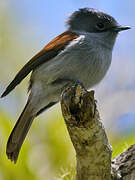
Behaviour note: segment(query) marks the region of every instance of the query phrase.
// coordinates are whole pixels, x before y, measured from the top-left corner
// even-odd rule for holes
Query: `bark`
[[[135,179],[135,167],[134,163],[135,155],[135,146],[133,146],[125,152],[118,157],[111,161],[112,150],[107,137],[104,127],[101,122],[94,97],[94,91],[88,92],[81,84],[75,83],[77,84],[72,84],[68,87],[64,89],[62,93],[61,100],[61,104],[62,112],[69,134],[74,147],[76,152],[76,159],[77,163],[76,168],[76,180],[131,180]]]
[[[117,157],[115,157],[112,161],[112,172],[113,180],[135,180],[135,145],[132,145],[131,147],[127,149],[127,150]]]

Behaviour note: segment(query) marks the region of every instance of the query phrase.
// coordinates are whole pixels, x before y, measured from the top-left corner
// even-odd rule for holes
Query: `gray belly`
[[[78,80],[83,83],[86,88],[90,88],[101,81],[105,75],[110,65],[112,56],[112,50],[100,45],[100,44],[96,43],[96,49],[94,46],[94,42],[90,42],[90,39],[87,38],[83,38],[77,42],[74,42],[74,44],[70,44],[66,49],[54,58],[47,62],[41,65],[41,66],[34,70],[31,77],[33,82],[36,81],[40,83],[42,87],[47,88],[48,88],[49,85],[51,89],[54,81],[55,82],[60,79],[65,79]],[[59,89],[65,84],[60,82],[60,84],[56,86],[58,87],[52,87],[55,89]]]
[[[80,70],[81,71],[76,74],[76,78],[82,82],[87,89],[92,87],[93,86],[97,84],[103,79],[107,72],[109,68],[111,62],[111,58],[108,56],[109,57],[105,59],[98,57],[92,58],[92,57],[89,59],[85,59],[85,63],[81,66]]]
[[[95,54],[95,52],[87,50],[83,51],[83,50],[78,52],[77,50],[75,51],[65,53],[61,54],[49,62],[44,64],[35,70],[32,75],[32,79],[35,81],[41,81],[41,82],[43,86],[47,86],[52,84],[59,79],[69,79],[78,80],[83,83],[86,88],[90,88],[101,81],[105,75],[110,65],[111,61],[111,54],[110,52],[106,53],[106,57],[103,52],[101,53]],[[63,85],[62,83],[61,86]]]

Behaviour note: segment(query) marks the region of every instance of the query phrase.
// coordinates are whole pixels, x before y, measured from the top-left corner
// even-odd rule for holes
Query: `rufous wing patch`
[[[67,45],[73,40],[79,37],[78,36],[76,33],[70,31],[66,31],[55,38],[49,43],[37,54],[29,61],[23,66],[23,67],[17,74],[13,80],[9,85],[1,96],[2,97],[6,96],[8,94],[24,79],[31,71],[35,69],[42,64],[50,60],[56,56],[59,52],[60,51],[64,49],[66,45]]]

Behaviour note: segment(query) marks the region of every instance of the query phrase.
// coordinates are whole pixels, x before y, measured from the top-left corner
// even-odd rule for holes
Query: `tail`
[[[26,105],[17,122],[15,125],[14,129],[12,131],[7,143],[6,152],[6,153],[8,157],[8,159],[9,159],[15,163],[17,162],[17,160],[19,153],[20,150],[26,136],[35,117],[35,116],[32,115],[32,111],[30,111],[29,102],[29,100]]]
[[[51,102],[43,108],[42,108],[36,113],[32,113],[35,111],[32,107],[29,99],[31,98],[29,97],[28,101],[25,107],[13,129],[8,140],[6,149],[6,153],[9,159],[15,163],[17,162],[17,157],[18,159],[19,152],[27,134],[34,119],[36,117],[44,111],[52,106],[58,102]]]

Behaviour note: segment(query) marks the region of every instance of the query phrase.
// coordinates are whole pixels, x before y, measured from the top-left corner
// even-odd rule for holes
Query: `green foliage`
[[[6,156],[5,150],[7,139],[13,126],[13,123],[11,123],[11,119],[6,113],[0,112],[0,120],[1,124],[0,129],[0,133],[1,141],[0,146],[1,150],[0,157],[0,179],[5,180],[15,180],[19,179],[21,180],[25,179],[42,180],[46,179],[63,180],[72,180],[75,175],[75,153],[70,140],[63,118],[59,116],[60,112],[58,106],[56,106],[56,109],[51,110],[48,116],[44,115],[47,113],[44,113],[41,119],[37,119],[34,123],[26,140],[20,153],[18,161],[15,165],[8,160]],[[127,138],[119,138],[111,140],[113,148],[113,157],[118,155],[134,143],[135,135]]]
[[[72,179],[74,173],[75,161],[75,153],[69,138],[67,130],[62,117],[55,118],[56,113],[54,111],[47,118],[42,118],[35,121],[26,139],[19,156],[18,162],[15,165],[7,159],[5,150],[6,146],[7,139],[14,125],[11,121],[12,120],[6,113],[0,112],[0,120],[1,124],[0,129],[1,142],[0,146],[1,150],[0,157],[0,179],[4,180],[31,179],[35,180],[44,179],[46,171],[50,172],[46,175],[46,179],[54,178],[63,180]],[[42,122],[46,119],[45,125],[44,122]]]
[[[129,147],[134,144],[135,144],[135,135],[131,135],[133,136],[126,137],[122,137],[120,136],[116,138],[118,139],[114,138],[112,141],[112,145],[113,149],[112,157],[115,158],[113,157],[117,156],[123,152]]]

